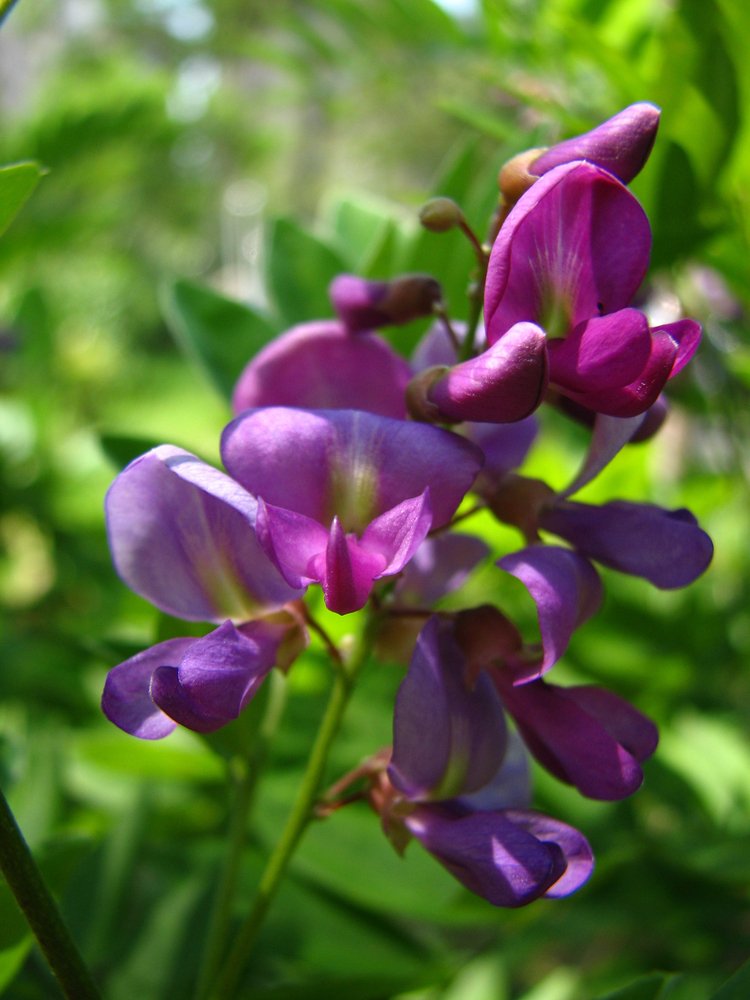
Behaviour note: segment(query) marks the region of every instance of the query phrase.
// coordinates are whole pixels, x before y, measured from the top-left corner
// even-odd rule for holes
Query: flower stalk
[[[65,996],[71,1000],[100,1000],[100,994],[88,970],[33,857],[4,795],[0,791],[0,869],[28,923],[50,968],[54,974]]]

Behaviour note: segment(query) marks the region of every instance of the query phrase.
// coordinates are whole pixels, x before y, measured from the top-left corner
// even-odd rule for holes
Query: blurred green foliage
[[[623,497],[691,507],[716,541],[716,561],[706,577],[683,593],[661,593],[608,573],[605,610],[577,636],[557,677],[609,684],[657,720],[663,739],[640,794],[624,804],[589,803],[539,772],[536,801],[588,833],[599,862],[593,881],[572,899],[503,913],[466,894],[415,845],[398,859],[364,806],[344,810],[310,830],[263,934],[246,996],[463,1000],[735,1000],[750,992],[748,969],[719,989],[749,954],[750,640],[748,525],[750,136],[750,8],[733,0],[485,0],[455,18],[429,0],[239,2],[235,0],[71,0],[17,6],[0,31],[0,163],[26,163],[0,171],[0,303],[0,780],[89,961],[111,1000],[187,996],[194,979],[226,822],[226,749],[182,731],[156,746],[135,741],[104,722],[97,705],[107,667],[179,628],[125,590],[110,566],[101,511],[103,495],[118,467],[153,443],[171,440],[214,462],[232,383],[252,351],[289,324],[330,314],[325,285],[342,268],[377,278],[417,269],[441,278],[453,315],[463,316],[470,251],[458,234],[430,235],[415,226],[416,209],[431,194],[451,195],[481,231],[496,197],[495,172],[511,154],[586,129],[634,100],[653,100],[664,110],[656,152],[635,185],[655,228],[651,292],[666,309],[679,305],[705,325],[702,353],[674,390],[671,422],[653,444],[629,449],[581,495],[593,501]],[[238,898],[240,916],[296,786],[328,684],[325,662],[313,652],[290,674],[287,711],[262,782]],[[331,778],[388,741],[397,668],[367,671],[335,750]],[[57,995],[8,892],[0,893],[0,989],[15,1000],[37,1000]],[[580,460],[585,436],[574,427],[550,419],[529,467],[561,486]],[[530,627],[534,617],[508,581],[488,567],[468,583],[464,598],[516,602]],[[420,332],[416,325],[396,341],[406,354]],[[507,530],[487,525],[503,547],[516,543]],[[42,168],[48,172],[22,208]]]

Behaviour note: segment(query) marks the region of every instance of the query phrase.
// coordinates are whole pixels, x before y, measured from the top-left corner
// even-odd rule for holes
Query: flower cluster
[[[106,681],[102,709],[117,726],[140,738],[159,739],[179,725],[208,733],[238,717],[273,666],[287,671],[308,642],[306,588],[319,583],[327,608],[341,616],[368,607],[375,623],[375,647],[409,664],[395,700],[393,747],[379,751],[335,786],[339,793],[356,780],[398,851],[414,838],[469,889],[499,906],[514,906],[575,891],[592,872],[592,853],[582,833],[530,808],[528,757],[593,799],[616,800],[634,793],[658,738],[654,724],[616,694],[595,686],[558,687],[545,677],[566,651],[574,631],[596,613],[603,596],[596,564],[644,578],[658,588],[685,587],[707,568],[712,544],[689,512],[618,500],[597,507],[570,499],[629,443],[653,435],[665,417],[664,388],[696,351],[701,328],[691,319],[655,326],[633,302],[649,266],[649,221],[626,185],[643,166],[656,136],[658,109],[638,103],[582,137],[523,155],[503,168],[491,249],[476,244],[484,294],[485,345],[475,350],[477,327],[448,321],[438,282],[422,274],[375,282],[343,274],[329,288],[336,318],[302,324],[276,338],[250,361],[234,388],[234,419],[221,435],[222,472],[174,446],[162,445],[131,463],[116,479],[105,500],[109,539],[116,568],[127,585],[170,615],[216,625],[202,638],[171,638],[113,668]],[[497,569],[520,580],[536,606],[541,642],[528,642],[499,608],[489,604],[452,613],[433,613],[435,602],[459,586],[489,550],[483,539],[450,530],[460,504],[471,490],[474,505],[519,530],[523,547],[497,558]],[[562,493],[517,472],[539,431],[533,412],[544,402],[591,428],[590,444],[577,477]],[[440,317],[407,362],[376,330],[435,313]],[[422,219],[437,231],[464,222],[459,207],[442,199]]]

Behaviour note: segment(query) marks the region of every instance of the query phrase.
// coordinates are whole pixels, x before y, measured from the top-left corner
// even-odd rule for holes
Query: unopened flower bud
[[[428,201],[420,210],[419,217],[421,224],[431,232],[444,232],[461,225],[465,220],[464,214],[456,202],[446,197],[437,197]]]
[[[383,326],[405,324],[414,319],[432,314],[435,306],[442,298],[442,290],[438,281],[429,275],[423,274],[404,275],[389,281],[372,281],[352,275],[344,274],[336,277],[329,287],[329,295],[335,310],[349,332],[354,334],[373,330]]]
[[[493,496],[487,498],[490,508],[498,519],[519,529],[528,540],[538,539],[538,525],[540,514],[554,497],[554,492],[545,482],[510,473],[503,481]]]

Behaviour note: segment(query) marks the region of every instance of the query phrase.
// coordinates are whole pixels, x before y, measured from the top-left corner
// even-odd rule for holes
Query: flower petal
[[[621,572],[643,577],[661,589],[673,589],[687,586],[707,569],[713,554],[713,546],[709,537],[699,526],[694,516],[687,509],[667,510],[655,505],[618,501],[596,506],[569,501],[561,501],[543,511],[540,520],[541,527],[567,540],[583,555]]]
[[[399,689],[395,702],[393,752],[388,772],[391,782],[411,799],[444,799],[477,791],[492,780],[501,765],[506,747],[506,729],[501,702],[487,676],[482,673],[470,687],[464,657],[454,638],[452,622],[433,615],[420,633],[408,671]]]
[[[196,640],[192,638],[173,638],[160,643],[132,657],[110,670],[106,679],[102,699],[102,710],[107,718],[125,732],[143,739],[160,739],[170,734],[176,727],[176,723],[154,704],[150,694],[151,679],[154,671],[164,664],[178,664],[183,655]]]
[[[555,546],[534,545],[502,558],[498,563],[500,567],[520,580],[528,590],[536,604],[543,649],[542,662],[527,664],[520,661],[515,665],[514,683],[523,683],[537,678],[550,669],[564,654],[574,630],[596,613],[602,601],[602,586],[596,571],[586,559],[571,550]]]
[[[565,858],[566,866],[565,871],[543,895],[547,898],[559,898],[569,895],[581,887],[589,878],[593,870],[594,861],[592,851],[585,837],[576,829],[542,813],[529,810],[507,810],[506,815],[511,821],[525,829],[543,843],[557,845]]]
[[[646,316],[638,310],[627,308],[608,315],[591,319],[577,326],[567,337],[549,341],[550,381],[564,389],[579,393],[596,392],[625,386],[637,379],[648,362],[651,351],[651,337]]]
[[[493,246],[489,264],[485,295],[485,319],[488,343],[493,344],[518,321],[536,322],[552,336],[563,335],[585,320],[628,307],[648,268],[651,239],[650,228],[645,213],[634,197],[613,175],[586,162],[576,162],[551,169],[521,197],[507,218]]]
[[[427,539],[419,546],[398,580],[393,592],[394,600],[399,607],[426,607],[434,605],[440,598],[460,588],[477,564],[489,554],[489,547],[478,537],[456,533],[443,533]]]
[[[405,819],[409,832],[460,882],[470,890],[496,906],[515,907],[524,905],[543,895],[564,875],[567,865],[563,850],[552,838],[541,840],[526,828],[532,825],[527,813],[519,811],[472,812],[458,816],[447,808],[436,805],[423,805]],[[553,827],[543,829],[548,837]]]
[[[186,452],[165,444],[136,459],[117,477],[108,491],[105,503],[109,541],[116,569],[129,587],[167,613],[187,619],[217,621],[227,618],[250,618],[261,609],[277,608],[297,596],[283,581],[262,550],[255,535],[256,500],[232,479]]]
[[[556,144],[545,151],[529,165],[530,173],[540,176],[557,166],[577,160],[587,160],[610,172],[627,184],[638,174],[646,161],[653,146],[659,124],[660,110],[655,105],[645,102],[639,102],[628,107],[592,130],[583,134]]]
[[[476,357],[450,368],[443,378],[434,383],[428,393],[428,400],[438,407],[441,414],[451,420],[502,423],[511,423],[529,416],[539,404],[547,384],[547,356],[544,332],[533,323],[518,323],[491,347]]]
[[[245,413],[227,426],[222,441],[222,453],[227,470],[247,489],[270,504],[305,514],[327,527],[337,515],[344,531],[362,534],[373,519],[430,488],[434,528],[448,522],[478,472],[483,457],[477,448],[457,435],[432,426],[385,418],[366,412],[350,410],[309,411],[272,407]]]
[[[406,414],[404,395],[410,376],[409,366],[386,342],[373,333],[352,337],[342,323],[318,321],[294,327],[274,340],[256,355],[244,369],[234,391],[232,406],[236,414],[253,407],[290,406],[314,409],[327,408],[356,408],[395,418],[404,418]]]

